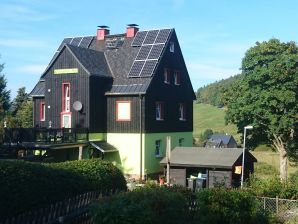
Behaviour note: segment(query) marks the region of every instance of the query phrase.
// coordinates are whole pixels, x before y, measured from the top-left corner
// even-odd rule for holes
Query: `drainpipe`
[[[143,121],[142,116],[142,99],[143,97],[140,93],[139,96],[139,109],[140,107],[139,116],[139,121],[140,131],[139,129],[140,135],[140,180],[144,179],[142,178],[143,174],[143,167],[142,162],[143,164],[143,158],[142,143],[143,143],[142,136],[142,119]]]

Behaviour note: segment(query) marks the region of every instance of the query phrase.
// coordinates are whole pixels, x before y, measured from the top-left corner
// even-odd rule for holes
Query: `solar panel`
[[[146,61],[134,61],[134,62],[131,68],[128,76],[131,77],[139,77],[140,73],[145,62]]]
[[[164,47],[164,44],[155,44],[157,45],[153,45],[149,55],[147,59],[160,59],[158,58],[162,55],[161,54]]]
[[[83,37],[77,37],[73,38],[73,40],[69,43],[74,46],[78,46],[81,41]]]
[[[148,33],[143,43],[143,45],[148,44],[154,44],[156,38],[159,31],[160,30],[150,30],[152,31],[148,31]]]
[[[171,29],[163,29],[161,30],[160,30],[154,43],[156,44],[161,43],[166,43],[166,42],[171,31]]]
[[[149,54],[152,47],[152,45],[145,45],[141,47],[135,60],[146,60]]]
[[[144,65],[142,70],[139,76],[142,77],[146,77],[150,76],[148,77],[152,76],[152,75],[157,63],[157,60],[147,60]]]
[[[93,40],[93,36],[86,36],[88,37],[83,37],[82,41],[80,42],[78,46],[80,46],[78,47],[88,48],[92,40]]]
[[[135,36],[133,41],[131,45],[132,46],[141,46],[148,32],[149,31],[140,31],[142,32],[137,32],[136,36]]]
[[[57,50],[57,51],[61,51],[62,48],[64,44],[69,44],[72,40],[74,38],[65,38],[62,42]]]

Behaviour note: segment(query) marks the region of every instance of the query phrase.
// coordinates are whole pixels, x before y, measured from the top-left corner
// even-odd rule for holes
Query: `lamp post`
[[[245,159],[245,150],[246,134],[246,130],[254,129],[253,128],[253,126],[249,125],[250,126],[245,126],[244,129],[244,133],[243,148],[242,161],[242,165],[241,180],[241,188],[243,188],[244,176],[244,169],[245,161],[244,163]]]

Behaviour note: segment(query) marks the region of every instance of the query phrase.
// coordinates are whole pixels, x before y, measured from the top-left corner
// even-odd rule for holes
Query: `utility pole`
[[[171,149],[171,137],[169,136],[167,136],[166,154],[167,166],[167,173],[166,177],[167,181],[167,185],[170,186],[170,165]]]

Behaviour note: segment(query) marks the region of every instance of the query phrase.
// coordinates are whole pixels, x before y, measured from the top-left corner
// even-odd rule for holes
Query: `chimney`
[[[110,27],[103,25],[97,27],[99,27],[97,30],[97,40],[104,40],[106,35],[109,35],[110,30],[108,28]]]
[[[137,26],[139,25],[135,24],[128,24],[127,27],[126,37],[129,38],[133,38],[135,36],[139,29]]]

